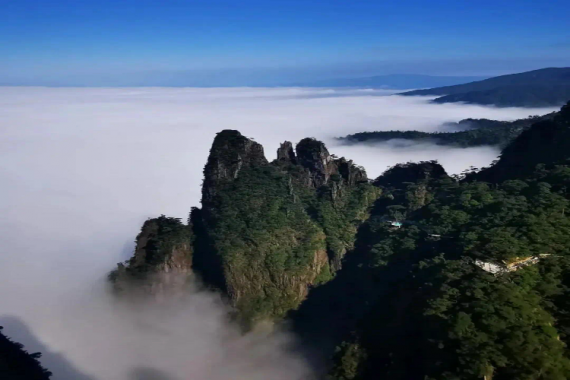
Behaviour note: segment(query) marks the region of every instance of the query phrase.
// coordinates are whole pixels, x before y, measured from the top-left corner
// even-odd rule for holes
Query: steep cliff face
[[[280,147],[277,151],[277,160],[280,161],[288,162],[294,164],[298,163],[297,162],[297,161],[295,153],[293,149],[293,144],[288,141],[283,142]]]
[[[307,169],[309,175],[308,182],[311,185],[316,188],[327,184],[332,174],[338,174],[338,169],[336,164],[323,143],[312,138],[305,138],[298,143],[296,147],[297,158],[300,165]]]
[[[208,202],[216,196],[215,191],[226,182],[230,182],[237,178],[241,170],[264,165],[268,163],[264,155],[263,147],[259,144],[243,136],[237,130],[225,130],[217,134],[215,139],[206,165],[204,171],[204,184],[202,190],[203,202]]]
[[[352,246],[359,221],[366,218],[368,206],[375,200],[375,190],[367,181],[365,171],[344,159],[334,159],[328,152],[324,144],[313,139],[304,139],[298,144],[296,153],[291,142],[284,142],[277,151],[277,160],[269,164],[263,155],[263,147],[234,131],[223,131],[217,135],[204,171],[203,207],[192,211],[192,222],[197,237],[194,267],[206,281],[225,291],[246,320],[281,317],[290,310],[296,308],[305,297],[310,286],[328,281],[340,266],[342,256]]]
[[[223,131],[216,136],[204,173],[205,179],[203,191],[202,210],[194,210],[192,218],[200,230],[197,241],[199,246],[194,259],[195,268],[208,281],[224,289],[245,320],[282,316],[289,310],[295,307],[305,298],[309,285],[314,284],[319,274],[327,264],[326,246],[324,233],[305,211],[301,203],[295,201],[295,195],[291,192],[289,176],[267,162],[263,154],[263,147],[234,131]],[[290,157],[290,151],[284,150],[284,157]]]
[[[317,189],[323,186],[330,184],[332,179],[338,185],[340,178],[347,185],[354,185],[368,181],[366,173],[364,169],[353,164],[353,161],[348,161],[344,158],[337,159],[329,153],[324,143],[312,138],[305,138],[296,145],[297,160],[300,165],[306,169],[307,173],[307,184]],[[289,151],[292,152],[292,147],[288,146]]]
[[[307,211],[318,223],[326,234],[327,251],[331,276],[341,268],[343,258],[347,251],[352,250],[357,229],[360,223],[368,217],[368,209],[380,193],[379,189],[369,184],[365,170],[344,158],[337,158],[330,154],[324,143],[312,138],[305,138],[297,144],[294,159],[286,160],[293,165],[283,166],[283,159],[276,162],[291,175],[293,187],[303,203]]]
[[[179,219],[162,216],[147,220],[143,225],[136,239],[136,245],[134,253],[131,259],[124,263],[118,264],[118,268],[110,274],[115,290],[119,291],[131,289],[137,289],[158,296],[182,291],[192,273],[193,235],[190,227],[183,224]]]

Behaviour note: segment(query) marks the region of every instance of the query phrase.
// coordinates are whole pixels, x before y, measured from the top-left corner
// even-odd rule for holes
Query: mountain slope
[[[469,177],[482,181],[497,182],[531,175],[537,168],[539,164],[548,167],[557,164],[565,164],[570,155],[570,102],[559,111],[554,118],[536,123],[531,128],[526,130],[509,145],[503,151],[498,162],[493,166]]]
[[[570,68],[547,68],[533,71],[515,74],[500,76],[466,84],[405,92],[400,95],[412,96],[421,95],[437,95],[441,96],[433,101],[437,103],[464,102],[469,103],[500,106],[505,107],[510,106],[533,107],[559,106],[570,100]]]

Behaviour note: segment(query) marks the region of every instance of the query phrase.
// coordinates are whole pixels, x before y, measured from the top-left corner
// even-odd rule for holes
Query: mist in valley
[[[371,179],[381,174],[386,168],[402,161],[438,160],[451,174],[487,165],[500,154],[495,147],[461,149],[425,144],[340,145],[334,138],[356,132],[384,130],[419,130],[428,132],[439,131],[443,123],[469,118],[511,120],[548,113],[555,109],[499,108],[457,104],[432,105],[427,97],[401,97],[384,90],[346,90],[285,88],[269,89],[123,88],[119,89],[39,88],[0,87],[0,241],[0,325],[5,326],[4,333],[25,345],[30,352],[43,351],[42,363],[54,372],[55,380],[149,380],[304,379],[312,377],[311,366],[295,348],[295,338],[286,332],[262,328],[244,336],[228,319],[229,309],[216,294],[202,289],[197,282],[184,297],[125,305],[107,293],[106,274],[133,253],[133,241],[145,219],[163,214],[186,220],[191,206],[199,206],[202,173],[214,135],[224,129],[236,129],[263,145],[268,159],[273,159],[280,142],[312,137],[323,140],[331,153],[348,158],[365,167]]]

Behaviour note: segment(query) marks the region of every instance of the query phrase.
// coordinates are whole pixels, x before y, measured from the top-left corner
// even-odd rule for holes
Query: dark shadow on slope
[[[26,324],[25,324],[17,317],[7,315],[0,317],[0,326],[4,327],[4,333],[10,338],[23,344],[28,352],[40,352],[42,355],[39,360],[43,366],[53,373],[52,379],[57,380],[95,380],[94,378],[80,372],[64,355],[53,352],[38,339]],[[82,344],[88,344],[88,342],[82,342]]]
[[[310,353],[311,363],[319,374],[327,370],[327,366],[337,346],[344,340],[348,338],[377,296],[376,292],[371,291],[373,280],[363,264],[366,250],[359,242],[366,241],[366,237],[369,233],[367,224],[363,224],[357,234],[356,247],[354,251],[347,253],[343,262],[342,268],[330,282],[310,290],[308,297],[297,310],[290,312],[288,317],[291,322],[293,332],[297,334],[303,347]]]

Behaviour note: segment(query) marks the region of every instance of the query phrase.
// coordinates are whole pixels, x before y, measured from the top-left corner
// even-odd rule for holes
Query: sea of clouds
[[[393,144],[338,146],[333,138],[356,132],[382,130],[409,130],[438,131],[443,123],[470,117],[509,120],[550,112],[554,109],[498,108],[456,104],[446,105],[429,104],[429,98],[390,96],[390,91],[283,88],[269,89],[255,88],[208,89],[186,88],[0,88],[0,291],[0,325],[5,325],[4,333],[25,344],[30,351],[43,351],[42,362],[54,372],[54,380],[148,380],[305,379],[311,376],[310,365],[291,349],[292,337],[284,333],[267,334],[258,332],[243,336],[226,318],[227,310],[216,295],[198,289],[184,299],[169,303],[128,306],[117,303],[105,291],[105,274],[132,253],[134,239],[144,219],[162,214],[186,219],[191,206],[199,206],[202,172],[214,134],[224,129],[236,129],[264,145],[267,158],[272,159],[279,144],[287,139],[295,143],[305,136],[324,140],[332,153],[349,158],[366,168],[371,178],[398,162],[438,159],[450,173],[458,173],[470,166],[484,167],[500,153],[492,147],[462,149],[420,144],[398,147]]]

